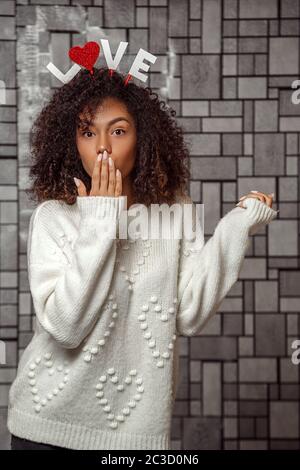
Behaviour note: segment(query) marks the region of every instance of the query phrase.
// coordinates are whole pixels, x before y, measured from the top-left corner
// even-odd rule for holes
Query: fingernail
[[[274,197],[274,193],[270,193],[269,196]]]
[[[108,156],[106,151],[104,151],[103,154],[103,160],[107,160]]]
[[[73,178],[77,187],[81,186],[80,185],[80,181],[75,177]]]
[[[252,190],[250,192],[258,193],[260,191]]]
[[[100,152],[97,157],[97,161],[101,161],[102,157],[102,155]]]
[[[112,160],[110,156],[108,160],[109,162],[109,166],[112,166]]]

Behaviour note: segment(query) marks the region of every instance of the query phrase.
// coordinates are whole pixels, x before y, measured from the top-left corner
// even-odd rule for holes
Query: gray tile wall
[[[204,202],[206,236],[208,240],[221,216],[234,207],[238,197],[253,189],[275,193],[275,208],[280,209],[279,217],[253,237],[238,281],[220,307],[219,311],[199,336],[191,338],[181,337],[181,374],[172,427],[172,445],[174,449],[299,449],[299,366],[291,362],[293,340],[300,339],[299,205],[299,179],[298,166],[300,119],[300,105],[291,104],[291,82],[299,78],[300,0],[127,0],[1,0],[0,5],[0,241],[0,353],[6,352],[6,363],[0,370],[0,448],[9,448],[9,436],[6,426],[7,395],[20,357],[32,336],[34,315],[26,271],[26,245],[29,218],[33,209],[24,192],[28,182],[28,133],[33,117],[54,88],[61,84],[45,67],[50,60],[65,72],[71,66],[67,53],[70,46],[107,37],[114,53],[120,40],[129,40],[129,47],[120,67],[121,72],[127,72],[140,46],[159,57],[150,70],[148,84],[176,109],[179,121],[191,146],[191,173],[190,192],[194,202]]]

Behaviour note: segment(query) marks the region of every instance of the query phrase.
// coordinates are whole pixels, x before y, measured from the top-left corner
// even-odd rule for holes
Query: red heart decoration
[[[86,43],[83,47],[77,46],[72,47],[69,51],[69,56],[71,60],[89,70],[93,73],[93,66],[97,60],[100,52],[100,48],[99,43],[92,41]]]

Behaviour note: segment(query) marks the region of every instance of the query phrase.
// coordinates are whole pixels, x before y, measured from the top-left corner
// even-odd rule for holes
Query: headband
[[[47,68],[54,76],[64,84],[69,82],[80,70],[83,67],[90,71],[92,77],[94,73],[94,65],[98,59],[100,52],[100,46],[96,41],[91,41],[84,44],[84,46],[74,46],[69,51],[69,58],[75,63],[65,75],[51,62],[48,63]],[[144,82],[149,78],[144,74],[139,71],[140,70],[147,72],[150,66],[143,61],[146,60],[154,64],[157,58],[158,57],[141,48],[140,48],[137,54],[124,82],[125,87],[133,76],[138,79]],[[113,60],[111,50],[107,39],[100,39],[105,59],[111,76],[117,68],[123,56],[128,45],[128,42],[121,41]]]

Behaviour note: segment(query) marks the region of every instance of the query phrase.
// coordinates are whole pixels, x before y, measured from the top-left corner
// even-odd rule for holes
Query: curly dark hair
[[[105,98],[111,97],[116,98],[126,105],[128,112],[132,115],[136,127],[137,141],[135,165],[130,175],[135,201],[148,206],[152,203],[163,204],[161,203],[174,204],[177,195],[186,195],[190,172],[188,164],[189,149],[184,141],[182,128],[175,122],[176,111],[159,98],[150,87],[137,86],[132,80],[125,85],[125,76],[116,70],[112,75],[107,67],[93,69],[93,75],[84,68],[70,81],[54,91],[50,100],[43,108],[32,125],[29,138],[31,157],[33,161],[30,167],[29,178],[33,180],[33,184],[26,192],[30,199],[39,202],[51,199],[63,200],[68,204],[75,204],[78,193],[73,179],[74,175],[83,181],[89,194],[91,187],[91,178],[84,169],[76,146],[76,130],[80,113],[88,108],[91,117]]]

